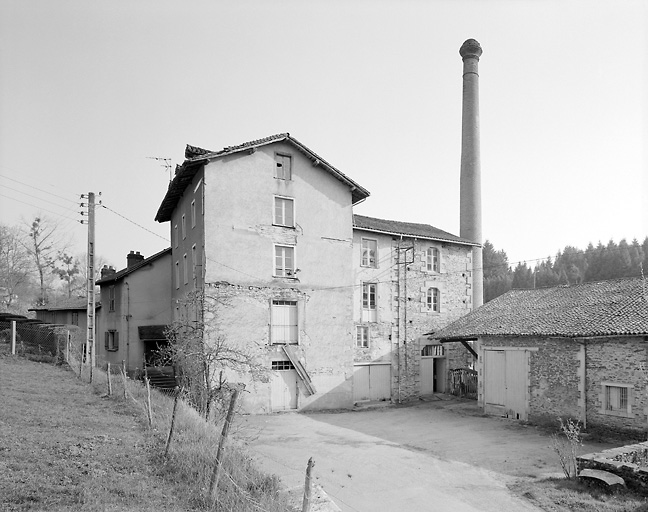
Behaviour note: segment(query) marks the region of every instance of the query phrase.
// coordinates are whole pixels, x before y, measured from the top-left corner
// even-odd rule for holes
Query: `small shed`
[[[648,424],[648,285],[643,278],[628,278],[539,289],[513,290],[491,301],[442,329],[426,335],[443,343],[463,343],[471,341],[478,354],[478,400],[485,412],[538,423],[554,422],[560,417],[580,420],[584,425],[598,426],[617,431],[645,431]]]

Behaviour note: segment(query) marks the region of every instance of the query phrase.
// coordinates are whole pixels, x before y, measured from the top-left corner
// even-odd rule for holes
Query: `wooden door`
[[[485,404],[490,405],[501,406],[505,406],[506,388],[505,363],[506,360],[505,351],[485,350],[484,353],[484,396]]]
[[[422,395],[432,394],[435,390],[435,381],[434,383],[435,376],[434,369],[435,363],[434,365],[435,358],[433,357],[422,356],[420,364],[420,377],[421,389],[420,391]]]
[[[354,402],[370,400],[369,371],[369,365],[354,365],[353,382],[353,394]]]
[[[389,400],[391,397],[391,365],[387,364],[370,364],[366,365],[355,365],[353,377],[353,396],[355,402],[371,400]]]
[[[517,351],[506,351],[506,361],[505,365],[506,383],[506,396],[505,400],[506,414],[509,418],[527,420],[527,377],[528,367],[527,362],[528,352],[521,350]]]
[[[297,409],[298,381],[298,376],[296,371],[289,362],[283,362],[278,369],[273,361],[273,369],[275,369],[271,381],[271,410],[274,411]]]

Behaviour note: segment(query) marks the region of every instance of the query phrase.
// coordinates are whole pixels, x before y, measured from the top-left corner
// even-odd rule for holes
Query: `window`
[[[196,271],[197,267],[197,249],[195,243],[192,247],[191,257],[192,273],[192,279],[196,280],[198,276]]]
[[[369,326],[356,326],[356,347],[361,348],[369,348]]]
[[[176,261],[175,264],[175,279],[176,289],[179,289],[180,285],[180,278],[179,261]]]
[[[276,153],[275,156],[275,178],[279,179],[288,180],[292,179],[291,155],[280,154]]]
[[[290,246],[283,246],[275,245],[275,277],[294,277],[294,265],[295,261],[294,254],[294,247]]]
[[[361,243],[361,266],[364,266],[377,268],[377,240],[368,239],[362,238]]]
[[[604,414],[609,415],[628,417],[632,417],[633,386],[624,384],[602,382],[603,391],[602,402],[603,407],[600,412]]]
[[[274,224],[277,225],[290,227],[294,227],[294,200],[289,198],[279,197],[274,197]]]
[[[71,317],[71,324],[74,325],[78,326],[79,324],[79,313],[77,312],[72,312]]]
[[[114,330],[110,330],[105,333],[105,349],[108,351],[117,351],[119,347],[119,332]]]
[[[108,290],[109,294],[109,301],[108,299],[109,305],[109,311],[115,311],[115,288],[114,286],[110,286]]]
[[[191,214],[191,227],[194,228],[195,228],[196,224],[196,207],[195,200],[193,200],[191,204],[191,210],[190,208]]]
[[[422,350],[421,353],[422,356],[429,356],[440,357],[444,356],[444,347],[441,345],[433,345],[425,345]]]
[[[272,361],[271,365],[271,369],[274,370],[278,371],[287,370],[294,370],[295,368],[292,362],[290,361]]]
[[[188,285],[188,264],[187,255],[186,252],[183,256],[183,271],[184,283]]]
[[[439,250],[433,247],[427,248],[426,257],[426,269],[429,271],[439,272],[440,265],[439,264]]]
[[[183,213],[181,220],[181,228],[182,236],[183,240],[186,239],[186,218],[184,214]]]
[[[362,321],[374,322],[377,321],[376,307],[377,297],[377,283],[362,283]]]
[[[274,344],[294,344],[298,343],[298,319],[297,302],[288,300],[273,300],[271,307],[271,342]]]
[[[427,289],[426,300],[426,306],[429,311],[440,312],[440,291],[436,288],[431,287]]]
[[[179,243],[178,230],[178,226],[177,223],[174,227],[173,235],[174,243],[175,248],[178,248]]]

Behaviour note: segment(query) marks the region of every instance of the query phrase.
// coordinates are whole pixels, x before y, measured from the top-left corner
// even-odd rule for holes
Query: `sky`
[[[372,193],[370,197],[355,208],[355,213],[392,220],[425,223],[459,235],[462,63],[458,49],[467,38],[478,39],[484,51],[479,64],[483,234],[514,263],[553,256],[567,244],[584,249],[586,244],[648,237],[648,1],[493,0],[311,0],[168,1],[0,0],[0,224],[24,225],[40,214],[55,222],[73,244],[73,253],[85,252],[88,226],[80,224],[80,194],[97,193],[96,254],[118,269],[126,267],[126,254],[133,249],[149,256],[168,247],[170,226],[153,221],[169,184],[169,172],[157,158],[169,158],[173,166],[182,163],[186,143],[214,150],[286,131]]]

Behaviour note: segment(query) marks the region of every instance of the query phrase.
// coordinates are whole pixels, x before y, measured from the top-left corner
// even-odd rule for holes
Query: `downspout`
[[[400,368],[401,362],[400,348],[401,340],[401,311],[400,274],[400,245],[402,242],[402,234],[401,238],[397,245],[396,256],[397,276],[398,297],[397,304],[397,374],[398,396],[398,403],[401,404],[401,372]]]
[[[126,321],[126,369],[128,373],[130,364],[130,327],[129,323],[130,317],[130,290],[129,283],[125,281],[124,283],[127,288],[127,312],[125,317]]]
[[[587,429],[587,386],[586,345],[586,339],[581,339],[580,344],[579,357],[580,361],[579,376],[579,382],[581,418],[582,428]]]

